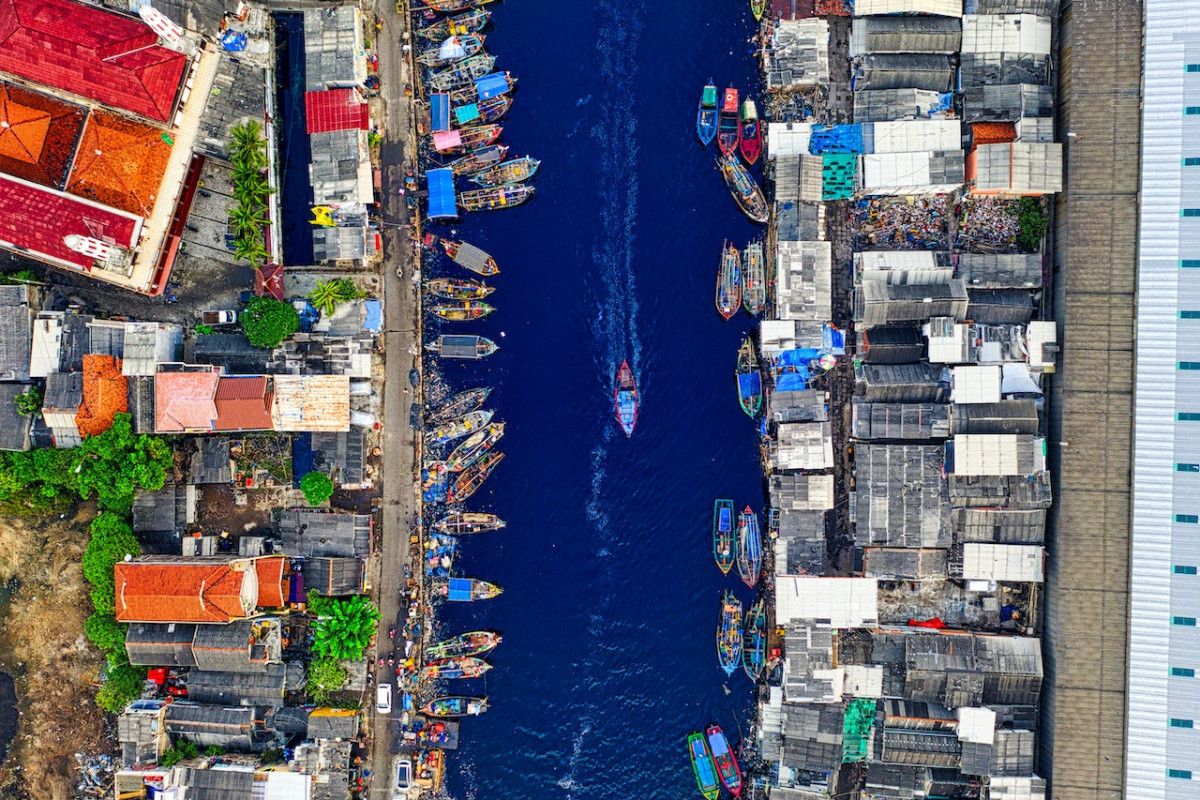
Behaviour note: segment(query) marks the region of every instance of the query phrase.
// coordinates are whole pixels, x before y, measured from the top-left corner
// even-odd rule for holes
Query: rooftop
[[[305,105],[307,130],[309,134],[332,131],[357,129],[368,130],[370,126],[369,110],[366,103],[356,89],[347,88],[321,91],[310,91],[305,94]]]
[[[10,83],[0,82],[0,171],[47,186],[61,188],[85,117],[84,109]]]
[[[111,427],[116,414],[128,412],[128,380],[122,373],[121,360],[111,356],[85,355],[83,359],[83,400],[76,417],[76,426],[81,436],[92,436],[102,433]]]
[[[349,377],[342,375],[278,375],[274,377],[275,387],[273,416],[275,430],[286,431],[344,431],[349,429]]]
[[[103,111],[93,111],[85,124],[66,187],[69,193],[144,217],[150,216],[170,157],[172,148],[161,131],[153,127]]]
[[[219,377],[218,369],[214,367],[210,370],[167,371],[159,372],[155,377],[156,432],[208,431],[213,429],[214,421],[218,415],[215,398]]]
[[[222,557],[191,558],[184,561],[166,561],[161,557],[143,558],[115,565],[116,616],[119,621],[225,623],[251,616],[258,595],[257,576],[250,562]]]
[[[0,450],[22,451],[30,448],[29,435],[32,418],[19,414],[15,401],[16,396],[25,392],[29,387],[23,384],[0,383]]]
[[[217,382],[215,398],[216,416],[212,426],[214,430],[223,431],[270,430],[272,426],[271,411],[272,397],[266,376],[221,376]]]

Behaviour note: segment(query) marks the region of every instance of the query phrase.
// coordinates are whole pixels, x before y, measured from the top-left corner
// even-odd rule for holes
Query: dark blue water
[[[747,4],[710,0],[620,4],[563,0],[522,0],[496,6],[487,46],[521,82],[503,133],[513,155],[532,155],[543,160],[536,199],[524,208],[466,217],[450,230],[495,254],[501,267],[493,317],[466,328],[495,339],[503,349],[483,363],[443,362],[444,375],[454,390],[490,382],[498,419],[506,419],[505,462],[468,508],[497,511],[510,522],[507,531],[466,539],[458,562],[459,574],[497,581],[506,593],[492,602],[442,607],[439,629],[444,634],[484,626],[506,633],[487,679],[452,688],[490,695],[492,710],[463,724],[461,750],[450,759],[448,789],[455,798],[518,797],[604,798],[697,796],[683,740],[688,732],[717,720],[735,741],[752,708],[752,684],[740,671],[728,680],[717,664],[714,636],[720,590],[735,585],[747,605],[754,597],[734,576],[722,577],[711,556],[711,503],[720,495],[761,509],[763,498],[754,425],[738,408],[733,373],[737,346],[750,321],[743,312],[725,324],[713,308],[714,281],[723,240],[741,246],[760,232],[738,213],[714,167],[715,147],[701,151],[693,135],[696,103],[707,78],[745,90],[757,80],[748,40],[754,30]],[[631,441],[621,435],[612,414],[613,373],[625,358],[635,370],[642,397],[640,421]]]

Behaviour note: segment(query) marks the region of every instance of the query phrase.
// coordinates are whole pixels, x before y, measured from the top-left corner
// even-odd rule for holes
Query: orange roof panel
[[[85,110],[81,108],[9,83],[0,82],[0,171],[43,185],[58,188],[62,187],[85,117]]]
[[[128,412],[128,378],[122,374],[122,361],[114,357],[90,354],[83,357],[83,400],[75,419],[76,427],[82,437],[93,436],[102,433],[111,427],[116,414]]]
[[[211,430],[218,414],[215,402],[215,394],[219,379],[217,371],[194,372],[160,372],[155,375],[155,432],[181,432],[191,430]]]
[[[255,560],[255,568],[258,579],[258,594],[257,607],[267,609],[283,608],[286,604],[287,588],[284,573],[286,565],[286,559],[281,557],[260,557]]]
[[[146,217],[150,216],[165,172],[171,150],[161,131],[150,126],[105,112],[92,111],[85,126],[66,188],[69,193]]]
[[[241,602],[241,592],[246,573],[230,563],[160,563],[132,561],[118,563],[114,569],[116,617],[120,621],[210,623],[227,623],[248,616]]]

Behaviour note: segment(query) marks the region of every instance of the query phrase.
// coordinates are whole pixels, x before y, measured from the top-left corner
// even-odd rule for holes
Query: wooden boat
[[[474,657],[441,659],[428,662],[422,667],[419,673],[419,678],[429,680],[475,678],[481,676],[491,669],[492,665],[482,659]]]
[[[448,92],[469,86],[476,79],[490,72],[495,63],[496,57],[485,53],[477,53],[447,68],[434,73],[428,78],[427,87],[430,91],[441,92]]]
[[[486,298],[494,292],[495,288],[478,282],[462,279],[439,278],[426,282],[424,286],[426,292],[437,297],[454,300],[476,300]]]
[[[742,155],[748,164],[753,165],[759,158],[762,148],[762,129],[758,116],[756,105],[752,99],[746,98],[742,104],[739,125],[739,144]]]
[[[474,360],[486,357],[496,352],[499,348],[493,341],[484,337],[469,335],[443,335],[425,344],[425,348],[446,358],[453,358]]]
[[[689,756],[697,786],[703,796],[708,800],[717,800],[721,787],[717,773],[716,766],[703,734],[699,732],[692,732],[687,739]]]
[[[724,590],[722,598],[721,607],[716,634],[716,641],[719,663],[727,675],[731,675],[739,667],[742,653],[742,604],[729,590]]]
[[[459,418],[479,407],[484,403],[492,391],[492,387],[479,387],[460,392],[452,396],[436,410],[427,417],[426,424],[435,425],[451,421]]]
[[[736,364],[736,377],[739,402],[743,411],[752,419],[756,417],[761,407],[763,397],[761,375],[758,364],[753,343],[750,337],[745,337],[739,349]]]
[[[501,135],[502,127],[494,124],[478,124],[476,125],[469,125],[455,131],[458,135],[456,140],[452,134],[440,148],[435,143],[435,148],[442,155],[452,155],[468,153],[491,144]],[[434,142],[441,142],[444,140],[435,138]]]
[[[432,589],[434,596],[442,597],[452,602],[469,602],[481,600],[492,599],[500,595],[504,591],[498,586],[488,582],[473,578],[449,578],[433,582]]]
[[[713,519],[713,550],[714,558],[722,573],[727,574],[735,563],[736,558],[735,554],[736,538],[734,527],[734,508],[733,501],[729,499],[719,499],[714,502]]]
[[[766,625],[767,621],[763,598],[759,597],[746,613],[743,635],[743,655],[742,662],[743,670],[752,681],[757,681],[761,675],[765,662],[766,642],[767,636]]]
[[[447,469],[452,472],[461,472],[476,462],[498,442],[504,435],[505,423],[492,423],[474,433],[456,447],[446,459]]]
[[[766,9],[766,0],[750,0],[751,10],[756,21],[761,21]]]
[[[742,299],[743,307],[751,314],[757,316],[765,309],[767,290],[766,275],[762,243],[756,241],[749,244],[743,252],[742,285]]]
[[[501,119],[510,110],[512,103],[512,98],[506,95],[453,106],[450,121],[452,127],[460,127],[476,123],[493,123]]]
[[[718,311],[724,319],[728,320],[737,312],[741,299],[741,288],[738,250],[730,242],[723,245],[722,257],[717,279],[716,287],[715,304]]]
[[[474,55],[482,50],[486,36],[473,34],[450,36],[442,42],[424,50],[415,58],[417,62],[428,67],[437,67],[455,63]]]
[[[738,523],[737,561],[738,571],[746,585],[752,588],[756,585],[762,566],[762,547],[758,517],[748,505],[740,515]]]
[[[456,535],[465,535],[496,531],[506,527],[506,521],[491,513],[475,512],[463,512],[448,515],[438,520],[434,525],[434,529]]]
[[[719,160],[720,168],[728,189],[745,215],[756,223],[765,224],[768,220],[768,207],[764,196],[758,184],[736,157],[731,155],[722,155]]]
[[[452,170],[455,177],[460,177],[477,172],[503,160],[509,149],[508,145],[492,144],[480,148],[460,158],[451,161],[445,165]]]
[[[637,422],[639,402],[638,392],[634,375],[627,361],[623,361],[616,374],[614,394],[614,410],[618,421],[627,438],[631,437]]]
[[[711,143],[717,132],[717,87],[710,81],[703,89],[697,113],[696,131],[699,139],[704,147]]]
[[[467,211],[494,210],[521,205],[532,197],[534,193],[534,187],[527,184],[520,183],[511,185],[463,192],[458,197],[458,204]]]
[[[740,125],[739,123],[738,92],[735,88],[726,88],[724,93],[723,100],[718,119],[717,141],[722,154],[731,155],[737,149]]]
[[[425,649],[424,654],[426,658],[432,660],[470,657],[484,655],[499,645],[502,640],[502,635],[498,632],[481,630],[464,633],[433,644]]]
[[[461,105],[480,101],[479,88],[475,82],[467,86],[450,91],[450,98],[452,105]],[[517,78],[506,71],[502,74],[507,88],[501,94],[505,95],[509,94],[516,88]],[[501,73],[494,73],[498,75]]]
[[[491,12],[487,10],[478,8],[473,8],[464,13],[442,19],[415,30],[415,35],[420,39],[427,41],[441,41],[450,36],[475,33],[483,29],[490,20]]]
[[[421,708],[421,713],[434,717],[445,718],[455,718],[465,716],[477,716],[487,711],[488,707],[487,697],[449,696],[442,696],[436,698]]]
[[[740,769],[724,734],[719,725],[713,724],[706,729],[707,738],[721,782],[730,793],[736,797],[740,796],[742,785]]]
[[[441,244],[444,250],[451,259],[461,266],[480,275],[489,276],[498,274],[499,270],[493,257],[475,246],[462,242],[458,242],[442,239]]]
[[[531,179],[536,174],[541,162],[531,157],[523,157],[498,164],[472,176],[470,180],[480,186],[489,188],[517,183]]]
[[[424,9],[429,9],[439,13],[458,13],[494,1],[492,0],[415,0],[415,12]]]
[[[482,429],[490,422],[494,412],[490,410],[475,410],[456,420],[445,423],[426,433],[425,438],[426,443],[431,446],[442,445]]]
[[[460,473],[457,479],[447,490],[447,501],[453,503],[461,502],[473,495],[504,458],[504,453],[490,450],[479,458],[475,463]]]
[[[469,321],[483,318],[492,313],[495,309],[485,302],[477,300],[468,300],[453,304],[439,304],[431,307],[430,312],[441,319],[449,321]]]

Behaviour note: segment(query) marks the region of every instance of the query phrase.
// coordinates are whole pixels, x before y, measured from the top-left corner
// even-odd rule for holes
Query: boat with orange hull
[[[721,152],[727,155],[733,154],[738,146],[740,125],[739,118],[738,91],[733,88],[725,88],[722,105],[718,117],[718,124],[717,141]]]

